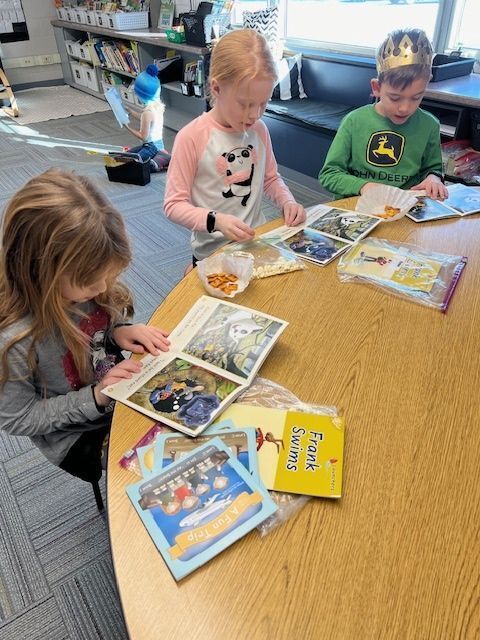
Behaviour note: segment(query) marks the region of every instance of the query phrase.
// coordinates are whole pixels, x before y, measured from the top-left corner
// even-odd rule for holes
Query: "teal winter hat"
[[[144,71],[137,76],[134,83],[134,90],[136,94],[144,103],[148,103],[159,98],[161,87],[158,77],[158,69],[155,64],[149,64]]]

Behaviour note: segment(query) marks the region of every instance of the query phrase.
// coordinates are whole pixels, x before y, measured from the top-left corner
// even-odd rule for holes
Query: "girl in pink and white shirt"
[[[168,173],[164,207],[167,217],[192,230],[192,249],[195,262],[206,257],[230,240],[241,241],[252,239],[255,235],[254,228],[264,223],[265,218],[261,210],[263,192],[281,209],[287,225],[294,226],[305,221],[305,211],[302,205],[298,204],[279,175],[267,127],[260,119],[271,95],[276,75],[275,65],[269,47],[263,36],[252,30],[243,29],[228,33],[219,40],[212,54],[210,70],[210,100],[213,108],[188,124],[177,134]]]

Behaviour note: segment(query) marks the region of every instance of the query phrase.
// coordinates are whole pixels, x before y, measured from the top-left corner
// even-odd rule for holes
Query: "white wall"
[[[58,53],[53,30],[50,21],[56,18],[56,13],[53,0],[21,0],[29,34],[29,40],[0,44],[0,53],[9,81],[14,87],[19,84],[34,83],[39,81],[63,78],[60,64],[55,64],[14,68],[8,68],[8,59],[38,55]]]

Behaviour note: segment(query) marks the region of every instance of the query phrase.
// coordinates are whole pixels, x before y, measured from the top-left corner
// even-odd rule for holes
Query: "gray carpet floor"
[[[25,438],[10,437],[0,432],[0,640],[127,640],[127,634],[124,625],[109,552],[108,535],[104,517],[97,512],[90,486],[50,465]],[[124,215],[132,241],[134,259],[124,278],[135,294],[136,320],[145,322],[157,306],[182,277],[184,269],[191,259],[189,232],[171,223],[163,217],[162,208],[165,174],[156,174],[149,185],[141,187],[109,182],[100,155],[87,154],[87,149],[111,149],[136,142],[129,133],[118,128],[110,112],[105,112],[22,126],[7,118],[0,119],[0,212],[13,194],[31,177],[53,166],[75,170],[91,177]],[[327,200],[326,196],[304,185],[288,180],[295,197],[306,206]],[[266,200],[264,209],[269,219],[279,215],[274,206]],[[168,149],[173,144],[173,133],[166,130],[165,141]]]

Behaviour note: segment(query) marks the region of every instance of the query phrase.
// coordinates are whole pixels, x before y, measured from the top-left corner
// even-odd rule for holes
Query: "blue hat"
[[[160,95],[161,86],[158,77],[158,69],[155,64],[149,64],[144,71],[137,76],[134,83],[134,90],[136,94],[145,104],[158,99]]]

